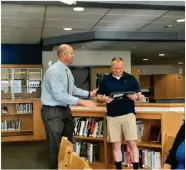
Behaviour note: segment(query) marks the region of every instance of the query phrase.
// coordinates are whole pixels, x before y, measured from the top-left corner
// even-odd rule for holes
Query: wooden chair
[[[167,157],[169,153],[170,148],[171,149],[175,139],[175,137],[169,134],[166,134],[165,136],[165,140],[163,150],[163,164],[164,164]]]
[[[76,152],[72,152],[70,159],[70,160],[69,164],[68,169],[87,169],[91,170],[90,166],[87,161],[83,158],[82,158],[79,156],[78,155]]]
[[[66,138],[68,137],[62,137],[62,138],[59,151],[58,158],[58,170],[63,169],[68,169],[70,159],[71,155],[71,154],[73,151],[73,144]]]

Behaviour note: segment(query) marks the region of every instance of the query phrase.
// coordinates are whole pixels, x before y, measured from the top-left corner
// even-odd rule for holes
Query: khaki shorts
[[[107,116],[107,133],[109,141],[113,143],[114,142],[121,142],[122,140],[122,134],[124,135],[125,139],[125,141],[136,140],[136,141],[138,140],[137,131],[136,120],[136,116],[132,113],[121,116],[113,117]]]

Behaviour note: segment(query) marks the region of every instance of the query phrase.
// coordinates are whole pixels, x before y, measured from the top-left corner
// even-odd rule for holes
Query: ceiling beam
[[[102,1],[100,2],[80,1],[78,0],[76,4],[77,5],[71,5],[74,6],[91,7],[98,8],[108,8],[133,9],[143,9],[162,10],[173,10],[185,11],[185,4],[184,6],[181,2],[183,1],[177,1],[177,3],[175,4],[171,3],[173,2],[171,1],[158,2],[154,1],[146,3],[145,1],[134,2],[130,1],[122,2],[119,1],[115,2],[114,1],[110,2],[106,2]],[[18,4],[37,5],[46,5],[63,6],[69,6],[59,1],[1,1],[2,4]],[[181,3],[178,3],[179,2]]]
[[[84,33],[80,33],[65,35],[60,36],[56,36],[48,38],[43,38],[42,41],[43,46],[48,45],[53,45],[65,43],[74,43],[87,41],[91,41],[95,39],[95,32],[86,32]]]
[[[76,33],[77,34],[65,35],[57,36],[48,38],[44,38],[42,39],[42,43],[43,47],[47,46],[47,49],[51,47],[48,46],[53,46],[62,44],[66,43],[70,44],[82,42],[91,41],[104,41],[102,40],[109,41],[152,41],[150,42],[157,41],[163,41],[168,42],[173,41],[177,42],[182,41],[184,42],[185,40],[184,31],[183,33],[171,32],[132,32],[114,31],[93,31],[95,32]]]

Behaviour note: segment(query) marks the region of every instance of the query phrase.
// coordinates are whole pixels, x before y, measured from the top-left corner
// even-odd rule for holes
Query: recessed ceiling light
[[[84,11],[84,8],[82,7],[74,7],[73,10],[78,12],[83,11]]]
[[[149,59],[142,59],[146,61]]]
[[[165,28],[169,28],[173,26],[174,25],[166,25]]]
[[[72,28],[63,28],[63,30],[68,31],[72,30]]]
[[[159,54],[159,56],[165,56],[165,54]]]
[[[178,64],[183,64],[183,62],[178,62]]]
[[[178,19],[177,22],[185,22],[185,19]]]

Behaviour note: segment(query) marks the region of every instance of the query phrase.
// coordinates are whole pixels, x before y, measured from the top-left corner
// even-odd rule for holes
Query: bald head
[[[69,45],[65,44],[63,44],[59,46],[57,50],[57,54],[60,61],[64,63],[65,65],[69,65],[72,64],[74,56],[73,48]]]
[[[69,49],[73,49],[72,48],[71,46],[66,44],[63,44],[59,46],[57,50],[57,53],[58,57],[63,56]]]

